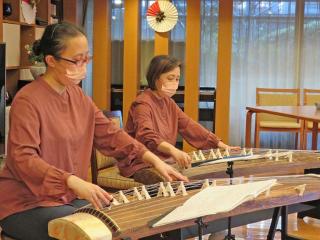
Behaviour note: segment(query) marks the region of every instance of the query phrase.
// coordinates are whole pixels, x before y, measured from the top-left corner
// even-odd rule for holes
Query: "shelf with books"
[[[2,29],[2,37],[1,41],[6,43],[6,66],[7,88],[8,93],[13,97],[16,93],[18,88],[18,80],[33,80],[32,75],[28,72],[31,64],[28,58],[28,54],[25,45],[32,45],[35,40],[41,38],[45,28],[45,26],[51,23],[51,0],[29,1],[31,0],[0,0],[0,4],[3,5],[4,1],[10,4],[11,12],[10,16],[3,16],[3,13],[0,13],[2,17],[1,21]],[[32,14],[34,9],[36,13],[33,20],[31,17],[26,14]],[[32,2],[37,4],[33,7]],[[27,7],[28,12],[24,7]]]

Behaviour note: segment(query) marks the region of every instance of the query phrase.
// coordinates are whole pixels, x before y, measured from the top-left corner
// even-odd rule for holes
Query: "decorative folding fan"
[[[170,2],[166,0],[158,0],[150,6],[147,11],[147,21],[150,27],[156,31],[159,32],[165,32],[170,31],[174,27],[177,22],[178,18],[178,13],[176,7]]]

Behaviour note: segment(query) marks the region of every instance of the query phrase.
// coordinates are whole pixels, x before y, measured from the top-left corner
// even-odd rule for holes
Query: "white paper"
[[[190,219],[206,216],[229,211],[233,209],[238,206],[244,202],[254,198],[263,192],[269,189],[276,183],[277,179],[273,179],[269,180],[242,184],[234,185],[208,187],[198,193],[194,195],[186,201],[183,205],[178,207],[153,225],[153,227],[161,226]]]

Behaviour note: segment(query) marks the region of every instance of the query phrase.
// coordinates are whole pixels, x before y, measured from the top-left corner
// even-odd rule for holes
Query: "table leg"
[[[252,120],[252,116],[254,112],[253,112],[249,110],[246,115],[246,125],[245,142],[245,147],[250,148],[251,146],[251,132]]]
[[[281,211],[281,240],[286,240],[287,238],[288,219],[288,207],[286,206],[282,206]]]
[[[301,150],[305,150],[306,148],[306,121],[304,120],[300,120],[301,124],[300,131],[300,142],[299,149]]]
[[[273,240],[275,236],[276,228],[278,223],[281,207],[278,207],[274,208],[274,210],[271,224],[269,230],[267,238],[267,240]]]
[[[318,122],[313,122],[312,135],[312,150],[317,150],[317,146],[318,134]]]

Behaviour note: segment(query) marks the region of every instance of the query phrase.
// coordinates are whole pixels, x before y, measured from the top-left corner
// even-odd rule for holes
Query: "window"
[[[305,88],[311,88],[320,89],[320,27],[320,0],[316,1],[305,1],[304,18],[304,26],[302,35],[301,64],[301,86]]]
[[[200,87],[216,87],[217,67],[217,62],[218,30],[218,16],[219,0],[202,0],[201,5],[201,17],[202,15],[201,24],[201,54],[200,77]]]
[[[270,1],[248,0],[234,0],[233,30],[232,69],[231,92],[230,125],[230,139],[232,144],[237,144],[244,145],[245,117],[245,106],[255,105],[255,87],[285,88],[297,88],[305,86],[312,88],[316,88],[320,86],[319,71],[320,56],[319,52],[320,42],[320,1],[305,1],[305,8],[300,12],[296,0],[276,0]],[[279,134],[271,133],[263,133],[261,140],[261,147],[266,146],[276,148],[283,148],[294,147],[294,139],[290,134],[284,133]],[[302,16],[302,22],[304,19],[304,24],[300,22],[298,16]],[[305,27],[299,31],[299,24]]]
[[[111,47],[112,51],[111,56],[112,67],[111,74],[111,80],[112,84],[122,85],[123,81],[123,64],[124,32],[124,6],[123,1],[116,0],[112,0],[111,21]]]

